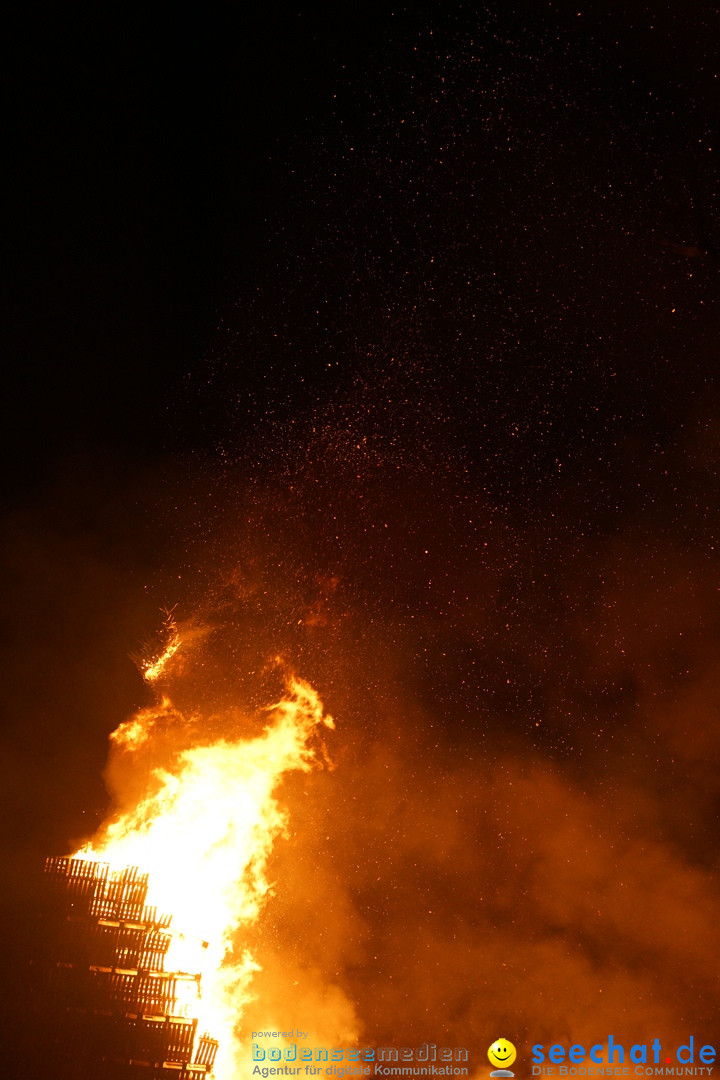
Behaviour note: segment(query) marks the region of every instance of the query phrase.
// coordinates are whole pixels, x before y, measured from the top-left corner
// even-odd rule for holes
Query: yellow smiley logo
[[[516,1050],[513,1044],[506,1039],[500,1038],[495,1041],[488,1049],[488,1059],[493,1066],[500,1068],[505,1068],[513,1064],[516,1059]]]

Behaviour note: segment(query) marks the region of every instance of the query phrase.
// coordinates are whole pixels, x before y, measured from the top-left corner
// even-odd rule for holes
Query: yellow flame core
[[[221,1042],[214,1074],[221,1080],[231,1080],[240,1075],[238,1022],[250,995],[250,982],[258,966],[241,941],[241,929],[256,919],[271,888],[265,872],[273,843],[285,828],[287,817],[274,795],[282,776],[290,770],[308,771],[317,759],[310,738],[319,725],[334,726],[312,686],[292,677],[286,697],[270,711],[270,721],[261,736],[253,739],[221,740],[180,752],[175,770],[153,769],[154,788],[134,809],[113,819],[98,839],[76,854],[81,857],[106,861],[114,867],[133,865],[149,873],[148,904],[172,916],[172,940],[165,964],[167,970],[201,974],[200,1000],[194,980],[181,981],[176,1013],[198,1017],[198,1032],[208,1031]],[[140,743],[141,716],[133,738],[116,740],[116,744],[131,753]]]

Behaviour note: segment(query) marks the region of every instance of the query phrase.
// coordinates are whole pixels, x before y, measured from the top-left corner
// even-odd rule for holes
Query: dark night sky
[[[473,5],[415,5],[406,10],[317,3],[290,14],[274,9],[171,20],[52,16],[20,25],[9,71],[12,198],[6,203],[10,238],[10,384],[4,397],[14,475],[35,476],[70,442],[161,450],[216,444],[219,430],[197,412],[221,409],[217,385],[199,402],[190,380],[206,388],[209,355],[229,349],[232,393],[254,401],[235,426],[260,422],[268,409],[307,408],[297,377],[313,380],[307,398],[343,390],[352,364],[364,372],[367,351],[383,334],[463,333],[468,351],[519,331],[522,353],[541,351],[539,366],[575,363],[582,319],[586,323],[595,365],[638,351],[653,366],[642,338],[703,332],[699,301],[714,279],[703,256],[688,260],[676,247],[714,250],[718,243],[712,151],[717,25],[710,6],[697,7],[692,19],[678,9],[522,5],[476,13]],[[537,380],[550,396],[559,385],[583,410],[602,384],[542,371]],[[616,397],[620,404],[649,411],[639,354]],[[216,328],[237,302],[237,350]],[[268,338],[280,331],[297,343],[267,356]],[[338,370],[323,381],[323,354],[339,349]],[[468,324],[480,295],[486,310],[481,328]],[[383,328],[380,308],[394,307],[397,326]],[[523,356],[509,355],[507,369],[523,368]],[[422,308],[411,327],[406,312]],[[699,368],[698,342],[689,366]]]
[[[701,942],[718,933],[706,911],[717,898],[719,55],[718,11],[709,4],[270,4],[163,18],[103,8],[102,19],[62,10],[17,16],[9,50],[6,139],[12,193],[5,201],[7,268],[3,425],[4,821],[10,826],[4,887],[10,920],[23,899],[22,871],[95,827],[107,808],[102,783],[107,733],[146,698],[128,654],[153,633],[161,604],[178,604],[180,617],[226,624],[225,636],[183,691],[189,709],[204,695],[214,708],[236,696],[257,705],[265,691],[252,681],[273,651],[287,655],[320,689],[346,733],[338,751],[373,807],[363,818],[350,796],[328,793],[319,782],[317,800],[341,798],[343,824],[327,825],[342,849],[365,845],[348,884],[326,850],[329,888],[343,896],[358,947],[320,946],[371,1029],[384,1033],[382,1007],[420,1040],[422,1011],[451,1016],[457,1039],[483,1008],[516,1030],[537,1032],[539,1012],[512,1004],[528,966],[556,965],[563,989],[551,1000],[567,1031],[577,1031],[571,1000],[585,1001],[583,961],[627,1008],[629,1024],[656,1016],[679,1031],[678,1012],[658,988],[670,969],[685,1009],[705,1021],[718,998]],[[516,894],[484,882],[489,906],[476,914],[478,850],[504,851],[503,830],[516,838]],[[596,926],[581,904],[543,907],[549,883],[567,873],[561,853],[564,838],[584,853],[562,896],[598,889],[607,920]],[[646,939],[629,910],[645,905],[663,870],[680,884],[671,918]],[[518,945],[510,982],[478,981],[484,933]],[[453,896],[454,914],[440,932],[412,901],[424,881],[429,894]],[[453,865],[467,857],[466,873],[444,865],[432,816],[456,815]],[[504,804],[501,786],[481,794],[481,776],[500,759],[520,794]],[[617,858],[631,898],[622,903],[590,867]],[[448,956],[441,1001],[417,972]],[[300,910],[280,902],[274,934],[297,933]],[[377,890],[377,856],[406,884]],[[509,911],[523,907],[514,939],[502,937]],[[414,927],[414,951],[396,944],[405,919]],[[396,981],[373,991],[372,971],[393,971]],[[417,817],[427,825],[426,847],[410,839]],[[371,959],[360,926],[375,926]],[[443,776],[454,794],[443,799],[433,785]]]

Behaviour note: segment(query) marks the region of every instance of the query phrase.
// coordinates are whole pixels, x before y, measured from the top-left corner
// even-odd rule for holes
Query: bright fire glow
[[[171,767],[152,769],[149,789],[135,808],[116,817],[76,856],[109,862],[112,867],[136,866],[150,874],[147,903],[172,916],[173,939],[165,963],[166,970],[201,974],[201,995],[198,1001],[197,985],[192,979],[179,984],[176,1014],[199,1017],[198,1035],[206,1031],[221,1042],[214,1073],[219,1080],[232,1080],[245,1074],[239,1062],[240,1034],[238,1023],[250,995],[250,983],[258,965],[242,943],[242,928],[257,919],[271,886],[267,878],[267,863],[274,841],[285,829],[287,815],[275,797],[282,776],[290,770],[308,771],[316,760],[312,737],[321,725],[334,726],[312,686],[293,677],[288,680],[285,698],[269,711],[269,720],[262,734],[254,738],[222,739],[178,752]],[[120,752],[131,756],[152,737],[147,727],[162,723],[162,715],[178,716],[166,698],[158,710],[147,710],[119,729],[114,742]]]

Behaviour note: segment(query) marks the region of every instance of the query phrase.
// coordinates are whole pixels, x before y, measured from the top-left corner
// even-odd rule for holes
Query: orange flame
[[[107,861],[113,866],[134,865],[149,873],[148,903],[173,916],[173,938],[166,960],[167,970],[201,974],[200,989],[192,979],[180,980],[184,996],[178,995],[177,1013],[199,1017],[198,1032],[208,1031],[221,1042],[214,1074],[221,1080],[242,1075],[238,1022],[251,995],[250,984],[259,967],[249,951],[238,944],[239,931],[257,918],[272,887],[267,877],[267,863],[274,841],[285,830],[287,815],[275,797],[282,775],[291,770],[309,771],[318,760],[311,739],[321,725],[334,727],[315,690],[306,682],[290,676],[285,697],[269,710],[269,721],[262,734],[254,738],[223,739],[180,751],[171,770],[156,767],[151,774],[151,788],[134,809],[118,815],[76,856]],[[115,744],[122,753],[131,755],[152,736],[151,729],[165,718],[179,718],[167,698],[159,709],[144,710],[114,733]]]

